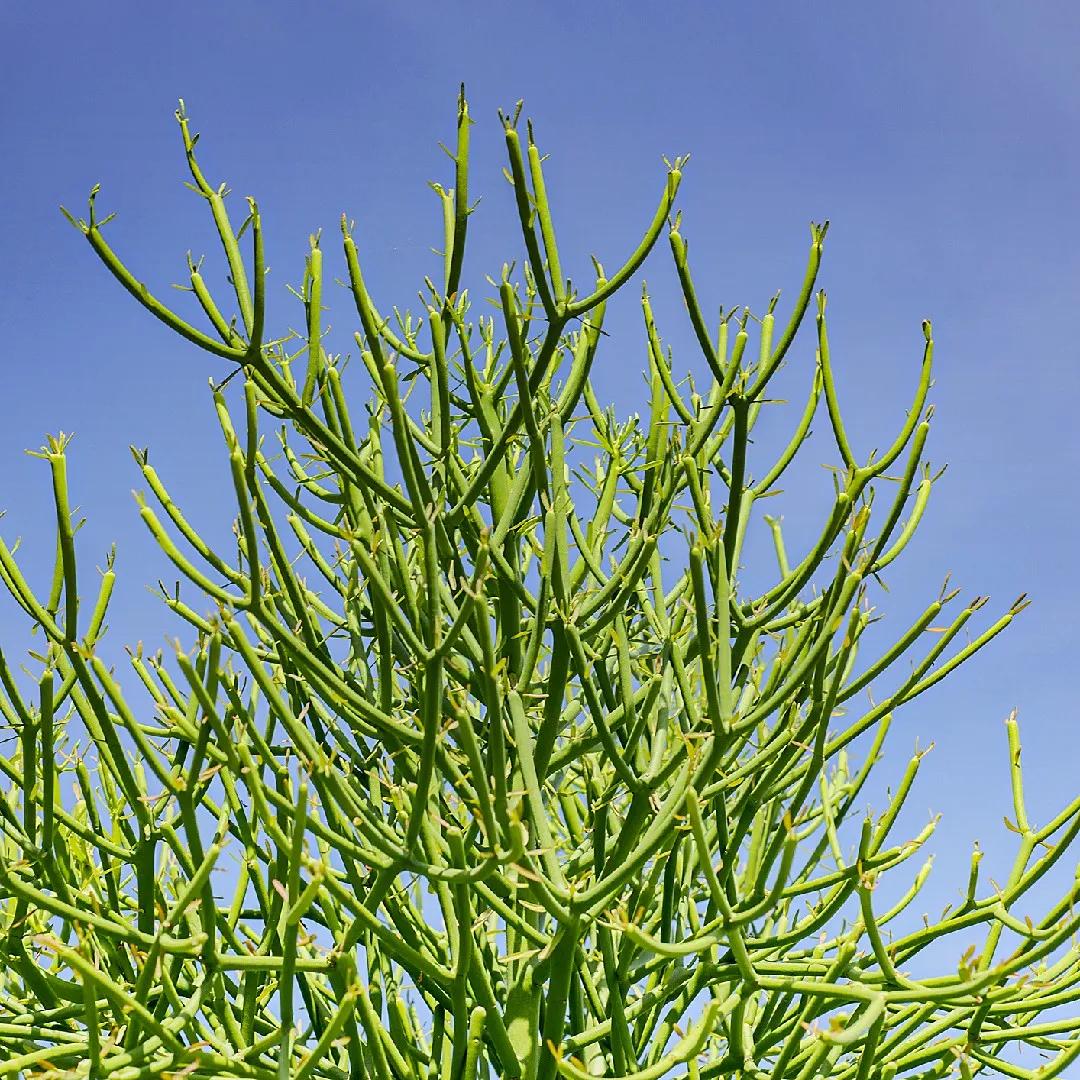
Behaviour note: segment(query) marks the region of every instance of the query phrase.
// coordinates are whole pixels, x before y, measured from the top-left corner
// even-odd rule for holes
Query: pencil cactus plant
[[[355,308],[360,372],[329,351],[323,315],[330,293],[321,240],[313,237],[302,282],[305,333],[275,336],[268,316],[262,221],[252,200],[240,228],[199,166],[186,113],[177,114],[190,173],[220,235],[232,293],[215,295],[194,261],[187,268],[205,330],[151,293],[109,244],[94,205],[77,226],[106,268],[156,320],[231,366],[236,380],[213,391],[237,505],[234,551],[213,549],[182,513],[144,450],[133,453],[147,489],[139,513],[184,582],[162,593],[193,644],[168,656],[132,649],[125,685],[97,652],[115,576],[111,559],[94,593],[76,559],[63,436],[43,448],[55,495],[58,546],[52,586],[35,593],[10,546],[0,544],[0,578],[39,634],[31,683],[3,656],[0,713],[11,732],[0,811],[0,1076],[401,1079],[710,1076],[882,1080],[897,1076],[1059,1076],[1080,1054],[1080,1023],[1059,1008],[1080,997],[1075,886],[1036,919],[1025,916],[1025,894],[1062,859],[1080,827],[1080,799],[1042,825],[1025,814],[1016,719],[1007,721],[1019,852],[1004,885],[983,884],[974,855],[964,901],[936,920],[907,920],[929,869],[908,870],[933,825],[911,840],[891,835],[921,762],[916,753],[882,813],[861,812],[859,798],[897,711],[972,656],[1014,618],[1022,599],[965,644],[959,640],[984,601],[943,594],[874,657],[861,655],[877,575],[902,553],[919,523],[935,478],[924,463],[933,340],[926,322],[915,398],[884,452],[863,459],[845,434],[831,369],[824,294],[815,292],[826,226],[813,226],[806,274],[790,311],[733,309],[711,320],[695,289],[675,204],[685,160],[670,161],[655,216],[626,262],[583,287],[564,277],[536,142],[501,117],[526,259],[492,283],[496,314],[476,317],[462,278],[469,204],[469,110],[460,98],[452,189],[440,187],[446,252],[438,279],[426,279],[422,317],[383,314],[368,292],[353,224],[341,221],[347,295]],[[666,235],[689,321],[710,377],[703,394],[679,378],[643,295],[650,398],[645,415],[619,419],[597,399],[589,376],[603,349],[605,310]],[[774,552],[744,551],[747,525],[802,448],[822,403],[840,457],[835,496],[806,552],[791,559],[773,519]],[[782,453],[762,461],[751,438],[773,380],[801,330],[817,339],[806,402]],[[775,567],[771,586],[751,592],[746,567],[763,556]],[[878,883],[887,873],[910,884],[885,903]],[[927,953],[945,967],[931,978],[911,970]],[[366,371],[367,403],[349,406]]]

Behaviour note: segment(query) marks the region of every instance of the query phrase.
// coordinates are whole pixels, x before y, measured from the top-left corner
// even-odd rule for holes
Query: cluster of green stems
[[[936,920],[905,922],[931,868],[927,861],[891,903],[880,902],[880,877],[918,855],[934,826],[903,842],[890,838],[924,756],[913,756],[882,814],[859,812],[859,800],[898,709],[940,681],[1009,625],[1023,599],[971,638],[964,632],[985,601],[944,592],[874,657],[859,648],[876,615],[868,593],[914,536],[936,478],[925,463],[933,339],[926,322],[915,397],[887,449],[863,460],[848,440],[834,388],[823,293],[815,292],[826,226],[813,226],[807,270],[790,311],[734,309],[711,321],[696,294],[675,204],[685,159],[670,162],[655,216],[626,262],[580,289],[563,274],[538,146],[513,115],[501,118],[525,253],[522,277],[493,280],[496,315],[474,318],[462,278],[468,220],[469,109],[460,97],[452,188],[433,185],[443,210],[443,269],[425,282],[420,317],[378,309],[363,276],[353,225],[341,220],[346,286],[357,315],[356,351],[371,388],[361,411],[348,407],[344,357],[328,351],[325,252],[313,236],[301,288],[303,332],[269,333],[261,213],[252,199],[239,228],[199,165],[183,106],[177,114],[193,187],[211,210],[232,292],[224,305],[189,258],[189,281],[205,331],[157,298],[109,246],[94,208],[76,224],[106,268],[152,316],[239,376],[213,391],[236,497],[235,551],[215,550],[178,507],[144,451],[133,452],[146,486],[139,513],[183,582],[161,594],[195,642],[167,657],[133,648],[127,689],[98,653],[115,577],[111,556],[94,594],[77,564],[63,436],[44,447],[56,503],[57,558],[47,597],[30,587],[13,549],[0,541],[0,579],[39,635],[31,683],[0,653],[0,716],[12,733],[0,819],[0,1076],[390,1080],[721,1077],[785,1080],[1064,1075],[1080,1048],[1077,884],[1036,920],[1022,914],[1025,895],[1059,863],[1080,828],[1080,798],[1040,826],[1025,813],[1016,718],[1007,723],[1019,852],[1004,884],[982,883],[976,851],[963,901]],[[620,420],[598,402],[590,379],[610,299],[634,278],[665,235],[709,389],[678,377],[643,292],[650,397],[643,415]],[[793,562],[772,517],[774,585],[747,594],[747,525],[805,445],[822,398],[841,465],[815,541]],[[761,460],[754,427],[803,324],[817,337],[805,406],[776,458]],[[915,978],[910,967],[956,943],[970,946],[952,972]]]

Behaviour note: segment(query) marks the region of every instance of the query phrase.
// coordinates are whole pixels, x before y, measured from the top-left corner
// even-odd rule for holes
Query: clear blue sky
[[[1036,820],[1075,793],[1080,756],[1073,635],[1080,596],[1077,579],[1080,358],[1075,329],[1080,275],[1080,7],[1068,2],[746,3],[416,4],[253,2],[87,4],[4,4],[0,97],[4,353],[0,421],[0,504],[4,537],[25,536],[28,566],[40,576],[51,535],[47,469],[22,454],[48,431],[73,430],[73,487],[89,521],[79,540],[87,564],[118,540],[122,581],[111,636],[156,645],[175,629],[143,586],[169,570],[141,531],[129,490],[140,481],[125,448],[143,444],[197,522],[221,537],[234,510],[205,384],[222,367],[175,341],[125,297],[56,210],[61,201],[79,211],[91,184],[102,181],[101,208],[120,211],[109,240],[154,287],[182,280],[184,250],[214,252],[203,206],[181,186],[185,171],[172,112],[180,95],[188,101],[209,174],[261,199],[279,326],[297,318],[283,285],[299,281],[308,232],[334,228],[342,209],[356,218],[368,276],[382,304],[408,303],[436,260],[438,209],[425,181],[447,175],[437,140],[452,137],[456,85],[465,79],[476,120],[474,190],[485,195],[466,272],[475,287],[517,252],[495,111],[524,97],[545,151],[563,248],[578,277],[591,250],[613,263],[651,214],[662,180],[661,154],[693,153],[680,200],[701,290],[715,302],[761,304],[776,287],[795,290],[812,219],[831,218],[824,273],[838,373],[855,440],[864,452],[902,419],[919,358],[921,317],[934,318],[938,361],[931,457],[951,466],[884,608],[899,616],[935,594],[946,570],[969,591],[991,593],[995,612],[1026,590],[1036,603],[989,652],[899,718],[888,766],[896,775],[916,739],[938,742],[912,806],[944,811],[934,897],[951,898],[964,879],[969,841],[980,837],[998,870],[1012,848],[1000,818],[1008,810],[1003,717],[1019,707]],[[600,384],[624,411],[636,408],[643,356],[632,294],[614,316]],[[663,330],[677,346],[686,340],[663,251],[647,269]],[[0,603],[0,635],[15,650],[26,632],[11,604]],[[353,328],[342,297],[330,297],[341,330]],[[789,514],[821,504],[796,492]],[[812,343],[803,341],[793,362],[812,363]]]

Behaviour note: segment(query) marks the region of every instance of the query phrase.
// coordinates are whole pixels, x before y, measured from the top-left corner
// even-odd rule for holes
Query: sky
[[[285,285],[299,284],[309,232],[325,228],[331,250],[340,213],[354,217],[367,278],[382,306],[413,303],[423,275],[438,268],[439,210],[426,182],[450,178],[438,141],[453,139],[456,88],[464,79],[475,119],[473,189],[484,197],[473,223],[465,275],[475,289],[519,252],[496,112],[524,98],[542,149],[565,265],[583,280],[591,251],[614,266],[636,241],[663,190],[663,155],[692,154],[679,200],[699,290],[712,306],[745,303],[759,311],[778,287],[790,298],[800,282],[812,221],[831,220],[821,281],[828,290],[834,363],[853,442],[865,453],[901,424],[919,366],[922,318],[933,318],[937,356],[931,460],[950,467],[882,606],[895,625],[936,595],[946,573],[969,594],[990,594],[992,614],[1026,591],[1035,602],[985,653],[897,718],[885,772],[897,778],[912,748],[936,742],[913,800],[916,830],[931,812],[943,812],[932,896],[946,903],[964,885],[971,840],[980,840],[994,868],[1006,867],[1014,840],[1000,820],[1009,809],[1004,717],[1018,709],[1035,823],[1076,795],[1079,752],[1072,629],[1080,598],[1077,575],[1080,351],[1072,326],[1080,281],[1080,8],[1070,2],[744,3],[371,3],[262,1],[1,5],[0,130],[3,135],[0,320],[6,338],[0,391],[0,532],[23,537],[27,570],[40,585],[53,551],[48,467],[23,453],[57,430],[77,433],[71,448],[72,495],[87,517],[78,548],[87,567],[118,542],[120,580],[110,636],[155,647],[180,632],[145,586],[172,573],[140,526],[130,490],[140,482],[127,446],[143,446],[188,513],[210,536],[225,537],[234,512],[225,459],[205,386],[228,372],[151,321],[117,286],[57,210],[60,203],[81,214],[91,185],[101,182],[100,210],[119,212],[108,238],[139,276],[161,291],[184,277],[184,252],[208,253],[208,278],[223,283],[206,210],[189,191],[173,109],[185,98],[208,175],[261,202],[271,269],[271,315],[282,328],[300,320]],[[634,288],[614,311],[598,366],[598,390],[626,414],[642,407],[643,342]],[[660,326],[684,371],[697,365],[681,320],[670,262],[662,248],[645,267]],[[826,482],[806,473],[784,513],[812,527]],[[0,640],[12,651],[29,638],[17,610],[0,598]],[[814,343],[804,335],[789,365],[809,377]],[[343,293],[329,301],[346,339],[353,328]]]

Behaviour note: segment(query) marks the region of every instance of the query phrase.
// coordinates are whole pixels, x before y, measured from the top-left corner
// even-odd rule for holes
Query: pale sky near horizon
[[[1078,607],[1080,347],[1072,326],[1080,280],[1080,6],[1064,2],[753,3],[409,4],[255,2],[88,5],[62,1],[1,8],[0,130],[3,134],[0,321],[7,335],[0,412],[0,532],[26,538],[27,566],[39,576],[52,554],[48,469],[23,454],[50,432],[71,430],[73,495],[88,517],[79,552],[89,568],[118,540],[121,583],[112,623],[114,644],[181,633],[143,586],[171,573],[140,526],[130,492],[140,480],[126,447],[144,445],[193,518],[221,537],[233,513],[227,468],[205,386],[223,367],[173,338],[126,297],[56,210],[59,202],[82,214],[88,188],[101,181],[100,209],[119,212],[108,239],[155,288],[183,279],[185,250],[205,251],[221,284],[209,222],[185,180],[173,109],[185,97],[209,176],[260,198],[279,326],[299,318],[283,286],[300,281],[308,233],[322,227],[340,273],[334,238],[341,211],[355,218],[368,279],[384,307],[409,303],[436,262],[439,215],[426,181],[450,179],[437,141],[452,139],[456,88],[465,79],[475,120],[473,190],[481,195],[466,273],[475,290],[518,250],[495,110],[524,97],[544,152],[565,262],[582,279],[592,250],[613,266],[648,222],[663,182],[662,154],[692,153],[679,201],[700,290],[715,304],[762,306],[777,287],[790,299],[802,273],[811,220],[831,219],[821,282],[829,289],[832,345],[853,441],[865,452],[901,423],[919,365],[922,317],[933,317],[938,351],[930,459],[950,466],[882,610],[908,613],[936,595],[946,571],[969,593],[990,593],[993,614],[1027,591],[1035,604],[977,660],[898,717],[887,766],[897,776],[916,741],[938,743],[913,802],[920,824],[930,810],[943,812],[932,896],[944,904],[965,883],[970,842],[978,837],[1000,871],[1014,848],[1000,818],[1010,812],[1003,719],[1014,706],[1021,718],[1033,816],[1038,822],[1077,794],[1080,753],[1072,628]],[[624,413],[641,407],[642,347],[635,287],[628,290],[597,368],[599,387]],[[684,368],[695,364],[664,245],[645,268],[661,325]],[[0,599],[0,641],[16,653],[25,625],[5,596]],[[332,319],[352,333],[345,296],[334,294]],[[813,344],[805,335],[791,363],[813,364]],[[788,514],[822,506],[796,491]]]

